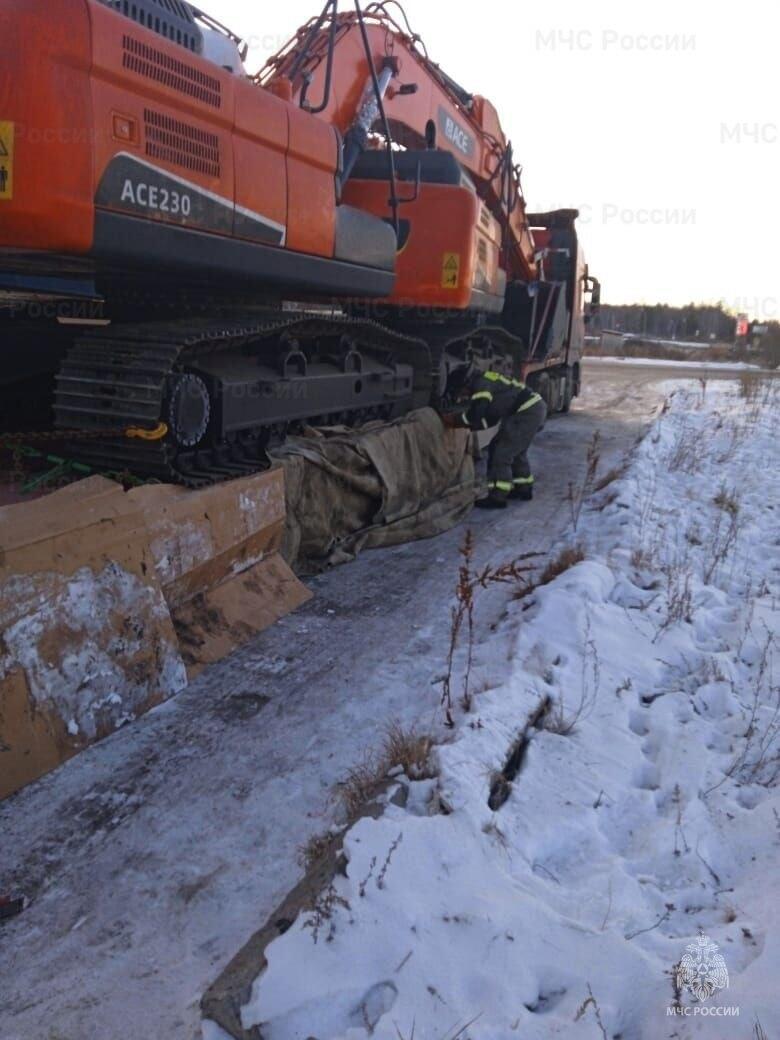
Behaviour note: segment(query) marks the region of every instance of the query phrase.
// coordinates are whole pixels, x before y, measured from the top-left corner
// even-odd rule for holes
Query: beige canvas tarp
[[[362,549],[396,544],[439,534],[457,524],[471,510],[475,497],[472,438],[467,430],[447,430],[434,410],[425,407],[389,424],[371,423],[357,432],[332,430],[313,431],[319,435],[291,439],[274,455],[284,465],[287,491],[287,533],[283,554],[299,574],[311,574],[354,558]]]

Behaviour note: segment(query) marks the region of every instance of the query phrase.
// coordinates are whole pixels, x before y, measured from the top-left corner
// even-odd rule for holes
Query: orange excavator
[[[186,0],[0,0],[0,332],[5,430],[42,421],[32,402],[44,399],[66,449],[85,463],[196,486],[263,467],[268,448],[302,423],[348,423],[392,418],[425,403],[445,408],[474,367],[521,371],[554,411],[566,411],[579,386],[584,319],[598,304],[598,283],[587,274],[575,229],[576,210],[527,213],[513,152],[491,102],[460,87],[431,59],[395,1],[342,9],[332,0],[255,77],[245,73],[246,48],[238,37]]]

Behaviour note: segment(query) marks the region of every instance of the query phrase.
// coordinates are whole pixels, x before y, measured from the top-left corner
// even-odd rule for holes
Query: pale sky
[[[523,171],[523,185],[530,209],[577,206],[582,212],[580,230],[592,272],[602,280],[604,302],[717,302],[760,318],[780,319],[780,88],[780,10],[775,3],[744,0],[738,4],[662,0],[641,4],[612,0],[473,0],[406,0],[404,5],[413,28],[425,40],[430,56],[469,91],[487,96],[495,104]],[[321,0],[287,0],[283,3],[227,0],[200,0],[200,5],[253,43],[248,64],[255,69],[321,7]],[[341,0],[341,9],[352,8],[351,0]]]

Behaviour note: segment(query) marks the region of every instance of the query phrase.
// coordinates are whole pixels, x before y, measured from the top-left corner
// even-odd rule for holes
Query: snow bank
[[[780,957],[780,763],[779,692],[775,673],[780,585],[780,486],[777,447],[778,394],[773,387],[746,401],[732,385],[676,392],[620,477],[589,498],[568,541],[583,543],[587,557],[528,598],[507,600],[504,616],[476,646],[473,688],[480,689],[470,713],[460,712],[453,741],[438,747],[438,789],[405,780],[406,806],[389,803],[381,820],[361,820],[346,836],[347,870],[309,913],[267,949],[268,965],[242,1014],[245,1027],[259,1025],[264,1040],[391,1040],[582,1038],[749,1037],[757,1017],[769,1037],[780,1034],[777,973]],[[505,803],[494,813],[487,794],[532,714],[548,697],[552,707],[531,737]],[[675,973],[682,958],[705,965],[700,975],[715,990],[700,1001]]]

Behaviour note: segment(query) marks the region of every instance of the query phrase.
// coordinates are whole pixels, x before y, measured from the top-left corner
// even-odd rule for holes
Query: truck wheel
[[[571,369],[567,369],[563,378],[564,386],[561,408],[561,412],[565,414],[569,412],[574,394],[574,383],[573,374]]]
[[[548,373],[542,372],[539,376],[535,388],[536,392],[541,396],[544,401],[547,408],[548,418],[552,411],[551,405],[552,401],[552,387],[550,378]]]

